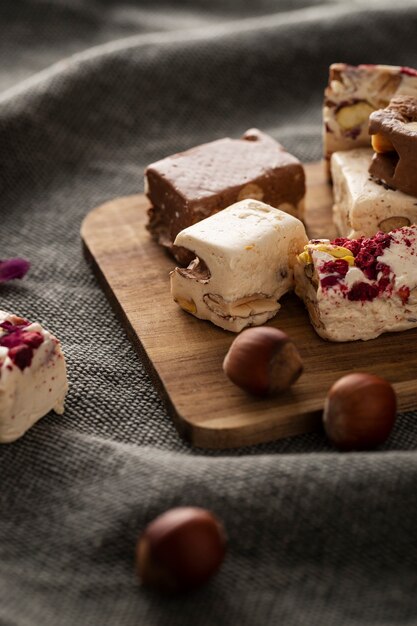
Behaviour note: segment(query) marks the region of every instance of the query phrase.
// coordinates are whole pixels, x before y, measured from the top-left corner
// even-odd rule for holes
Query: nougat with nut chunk
[[[383,65],[373,65],[367,64],[355,66],[344,63],[335,63],[330,66],[328,84],[324,92],[323,121],[324,156],[328,160],[333,152],[371,145],[368,130],[369,115],[375,110],[386,107],[393,96],[408,95],[417,97],[417,70],[406,67]]]
[[[372,237],[352,240],[341,238],[333,240],[311,240],[297,259],[295,267],[296,294],[303,299],[316,332],[324,339],[341,342],[372,339],[386,332],[399,331],[417,327],[417,226],[413,225],[385,233],[381,232]]]
[[[388,232],[394,229],[417,223],[417,198],[390,187],[383,182],[371,176],[369,170],[372,160],[373,151],[367,148],[360,148],[355,150],[343,151],[334,153],[331,158],[331,171],[333,182],[333,219],[339,235],[343,237],[356,238],[363,236],[372,236],[379,231]]]
[[[248,198],[259,200],[302,219],[305,193],[305,174],[301,163],[272,138],[256,129],[250,129],[239,139],[225,138],[201,145],[181,153],[170,156],[148,166],[145,172],[145,189],[152,206],[149,212],[148,229],[155,240],[173,254],[179,263],[185,264],[191,260],[186,251],[173,242],[180,231],[200,221],[238,201]]]
[[[417,98],[409,96],[399,96],[392,99],[387,107],[374,112],[370,115],[369,130],[372,141],[372,146],[375,151],[369,170],[371,175],[386,185],[417,198]]]
[[[294,287],[293,269],[297,255],[308,241],[302,222],[294,217],[259,201],[245,199],[181,231],[175,240],[175,245],[181,246],[191,252],[194,260],[185,268],[177,267],[171,274],[171,292],[174,299],[182,309],[203,320],[208,320],[226,330],[237,332],[248,326],[260,325],[276,315],[280,307],[279,298]]]

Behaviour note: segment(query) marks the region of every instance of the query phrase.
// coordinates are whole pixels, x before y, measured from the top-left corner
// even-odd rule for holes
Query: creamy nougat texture
[[[278,300],[285,293],[293,288],[293,268],[296,256],[308,241],[303,224],[296,218],[256,200],[243,200],[204,220],[184,230],[177,237],[174,243],[191,251],[196,257],[187,268],[176,268],[171,274],[171,290],[174,300],[184,309],[199,318],[208,320],[227,330],[238,332],[247,326],[262,324],[275,315],[280,307]]]
[[[61,415],[64,410],[64,402],[68,387],[65,359],[59,341],[38,323],[31,323],[7,312],[0,311],[0,340],[6,344],[6,338],[19,332],[20,341],[9,341],[10,345],[19,344],[12,347],[0,345],[0,444],[13,441],[20,437],[37,421],[51,410]],[[32,340],[32,348],[29,347]]]
[[[333,183],[334,204],[333,209],[333,219],[340,236],[354,239],[364,235],[368,237],[375,235],[378,231],[389,232],[394,229],[417,223],[417,198],[406,194],[398,190],[390,188],[373,179],[368,171],[373,155],[372,149],[360,148],[353,150],[334,153],[331,158],[331,168]]]
[[[298,259],[295,269],[296,293],[304,301],[315,329],[320,336],[331,341],[370,340],[385,332],[406,330],[417,326],[417,225],[399,229],[387,234],[381,233],[372,238],[362,238],[358,240],[337,239],[332,242],[325,240],[312,240]]]

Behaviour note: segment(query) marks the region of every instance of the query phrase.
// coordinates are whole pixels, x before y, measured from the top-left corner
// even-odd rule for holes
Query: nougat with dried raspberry
[[[42,417],[52,410],[61,415],[64,410],[64,402],[68,387],[65,358],[59,340],[38,323],[8,312],[0,311],[0,443],[7,443],[15,440],[21,436]]]
[[[358,239],[311,240],[297,259],[294,270],[297,295],[304,301],[312,324],[318,334],[325,339],[338,342],[373,339],[386,332],[400,331],[417,327],[417,226],[413,225],[384,233],[380,232],[372,237],[362,237]]]

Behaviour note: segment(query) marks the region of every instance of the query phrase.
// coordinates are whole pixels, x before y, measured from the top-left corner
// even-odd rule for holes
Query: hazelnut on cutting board
[[[223,362],[223,369],[227,377],[235,384],[251,394],[265,396],[276,394],[287,390],[299,377],[303,370],[302,362],[298,349],[287,334],[277,328],[263,326],[245,329],[233,342]]]

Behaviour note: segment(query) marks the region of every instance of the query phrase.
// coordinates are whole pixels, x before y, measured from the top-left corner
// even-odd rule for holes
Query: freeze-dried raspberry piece
[[[321,271],[325,273],[334,274],[332,273],[339,274],[340,276],[344,276],[348,273],[349,265],[347,261],[343,259],[337,259],[334,261],[328,261],[323,264],[320,268]]]
[[[33,355],[33,350],[28,346],[24,344],[20,344],[10,349],[8,355],[13,362],[18,367],[23,371],[25,368],[30,366],[32,361]]]
[[[16,316],[16,319],[12,321],[8,320],[4,321],[5,322],[0,323],[0,328],[2,328],[8,332],[15,332],[22,329],[22,327],[30,325],[29,321],[23,318],[20,318]]]
[[[353,256],[356,256],[360,249],[360,245],[361,241],[363,238],[356,240],[352,240],[344,238],[337,238],[331,242],[334,245],[340,246],[346,248],[351,251]]]
[[[398,293],[398,294],[401,299],[403,305],[405,305],[408,301],[410,294],[410,290],[408,286],[403,286],[399,288]]]
[[[304,252],[297,257],[298,262],[295,268],[296,292],[305,301],[313,325],[320,336],[335,341],[369,340],[383,333],[417,327],[417,299],[411,296],[417,289],[417,224],[394,229],[388,233],[379,232],[375,236],[353,240],[339,238],[330,243],[326,240],[317,241],[321,246],[306,245],[309,255]]]
[[[41,333],[36,331],[25,331],[23,325],[17,326],[11,325],[6,320],[0,326],[7,331],[0,336],[0,346],[9,348],[8,355],[15,364],[22,370],[31,364],[34,350],[38,348],[42,343],[44,339]]]
[[[378,286],[368,283],[363,282],[359,282],[354,284],[350,290],[347,295],[348,299],[352,301],[371,301],[378,296],[379,292]]]
[[[23,343],[35,349],[40,346],[43,341],[43,338],[41,333],[34,331],[28,331],[21,334]]]
[[[391,284],[391,282],[388,276],[383,276],[379,279],[378,283],[378,287],[379,293],[380,294],[386,290]]]
[[[9,442],[18,438],[39,419],[51,410],[61,414],[64,409],[64,400],[68,389],[65,361],[59,341],[53,335],[38,324],[33,324],[24,318],[0,310],[0,375],[2,391],[0,395],[0,443]]]
[[[323,289],[326,289],[335,285],[340,282],[340,277],[336,275],[330,275],[325,277],[320,280],[320,283]]]

